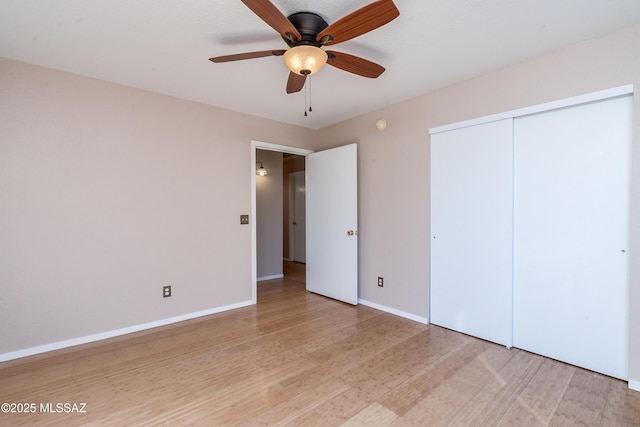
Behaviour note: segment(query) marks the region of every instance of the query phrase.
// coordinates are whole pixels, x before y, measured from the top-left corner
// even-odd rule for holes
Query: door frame
[[[256,159],[256,149],[306,156],[314,151],[305,149],[253,140],[251,142],[251,163],[250,167],[251,177],[251,210],[250,214],[251,236],[251,246],[252,256],[251,261],[252,301],[253,305],[257,303],[257,237],[256,214],[256,175],[255,171]]]

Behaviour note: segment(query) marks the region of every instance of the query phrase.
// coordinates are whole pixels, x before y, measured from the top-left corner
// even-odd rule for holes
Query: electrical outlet
[[[240,215],[240,223],[241,225],[245,225],[249,224],[249,215]]]
[[[384,285],[384,281],[383,277],[379,276],[378,275],[377,283],[379,287],[383,287]]]
[[[167,286],[163,286],[163,298],[170,297],[171,297],[171,286],[169,285]]]

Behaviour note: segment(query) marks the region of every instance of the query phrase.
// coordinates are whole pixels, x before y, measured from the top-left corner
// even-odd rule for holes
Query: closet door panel
[[[627,249],[630,169],[629,160],[631,137],[631,96],[626,96],[518,118],[514,122],[514,346],[619,378],[627,377],[627,282],[628,258]]]
[[[512,120],[508,119],[431,135],[431,244],[430,321],[435,324],[495,342],[510,346],[512,336]]]

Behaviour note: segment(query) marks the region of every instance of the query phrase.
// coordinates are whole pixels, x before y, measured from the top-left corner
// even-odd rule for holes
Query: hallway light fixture
[[[261,176],[265,176],[268,174],[262,163],[263,162],[256,162],[256,167],[259,163],[260,165],[256,170],[256,175]]]

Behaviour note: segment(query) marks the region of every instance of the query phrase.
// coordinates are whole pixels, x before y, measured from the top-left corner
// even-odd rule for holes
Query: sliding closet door
[[[630,176],[631,112],[631,96],[625,96],[518,118],[514,120],[514,178],[515,182],[514,219],[514,346],[619,378],[627,378],[627,335],[628,205]]]
[[[510,346],[512,337],[512,120],[508,119],[444,132],[431,135],[431,252],[430,319],[432,323],[495,342]]]

